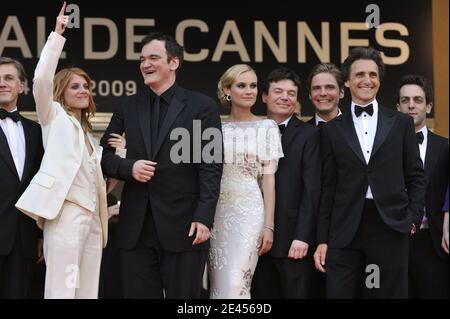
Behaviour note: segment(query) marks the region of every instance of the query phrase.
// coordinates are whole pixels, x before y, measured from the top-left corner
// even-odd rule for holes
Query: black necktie
[[[317,127],[318,126],[319,127],[325,124],[327,122],[323,121],[318,121]]]
[[[357,105],[355,105],[355,110],[354,110],[356,117],[358,117],[364,112],[365,112],[371,116],[372,116],[374,111],[373,108],[373,104],[370,104],[364,107]]]
[[[280,133],[283,134],[286,128],[287,127],[283,124],[279,124],[281,125],[278,125]]]
[[[159,119],[160,115],[160,97],[156,96],[153,102],[151,128],[152,139],[151,137],[152,143],[152,152],[154,157],[154,153],[156,149],[156,146],[158,138]]]
[[[422,131],[418,132],[417,131],[416,136],[417,140],[419,144],[422,144],[424,140],[424,135]]]
[[[159,132],[161,128],[168,110],[168,106],[164,99],[161,96],[159,100],[160,101],[159,106],[159,113],[158,128],[158,132]]]
[[[20,116],[19,111],[9,112],[4,109],[0,108],[0,119],[4,119],[8,117],[10,118],[15,122],[21,121],[20,120]]]

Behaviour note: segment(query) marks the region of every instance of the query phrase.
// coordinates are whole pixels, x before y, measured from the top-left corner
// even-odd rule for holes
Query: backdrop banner
[[[306,80],[309,72],[314,65],[321,62],[332,62],[339,66],[354,46],[372,46],[382,52],[387,68],[378,98],[380,103],[394,108],[396,101],[397,84],[402,74],[421,74],[432,80],[432,23],[431,0],[361,1],[276,1],[269,5],[264,2],[242,2],[238,5],[225,2],[211,2],[207,4],[186,3],[181,6],[177,4],[130,0],[118,2],[68,1],[71,27],[65,34],[67,40],[59,68],[75,66],[85,69],[94,81],[94,93],[99,112],[112,112],[120,97],[135,93],[142,83],[139,67],[139,41],[150,31],[164,31],[175,37],[185,48],[185,60],[178,75],[178,83],[184,87],[202,92],[216,99],[217,82],[222,73],[230,66],[237,63],[248,63],[256,70],[260,83],[272,69],[283,66],[294,69],[303,80],[300,96],[303,116],[313,115],[313,108],[309,99]],[[50,32],[54,29],[55,19],[63,1],[38,1],[34,2],[10,1],[2,4],[0,15],[0,55],[19,59],[25,66],[30,87],[39,54]],[[18,101],[22,111],[34,111],[34,104],[30,90]],[[259,115],[265,114],[263,103],[259,100],[253,111]],[[348,107],[348,91],[340,107],[345,111]],[[222,108],[222,115],[228,111]]]

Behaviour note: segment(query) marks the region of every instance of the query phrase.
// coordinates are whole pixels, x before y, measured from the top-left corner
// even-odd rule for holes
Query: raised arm
[[[68,16],[64,15],[66,4],[65,1],[56,21],[55,31],[51,33],[41,53],[41,56],[35,71],[33,83],[33,93],[36,104],[36,109],[39,120],[42,125],[48,125],[55,116],[55,110],[53,106],[53,80],[60,56],[65,43],[65,38],[61,36],[64,32],[68,22]]]

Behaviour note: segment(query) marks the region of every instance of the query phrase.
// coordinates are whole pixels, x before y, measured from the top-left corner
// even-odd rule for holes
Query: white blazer
[[[58,102],[53,101],[53,80],[60,55],[64,46],[65,38],[52,31],[41,53],[40,59],[35,71],[33,90],[38,118],[42,128],[43,144],[45,151],[40,168],[16,204],[19,210],[36,220],[40,228],[43,228],[44,219],[52,220],[58,216],[82,162],[82,158],[85,145],[84,132],[78,120],[68,114]],[[101,147],[97,146],[93,148],[96,153],[97,189],[100,216],[103,234],[103,246],[106,245],[108,228],[106,194],[106,188],[101,169]],[[92,207],[84,202],[88,196],[82,192],[89,192],[89,189],[79,189],[75,194],[71,194],[71,200],[83,207]]]

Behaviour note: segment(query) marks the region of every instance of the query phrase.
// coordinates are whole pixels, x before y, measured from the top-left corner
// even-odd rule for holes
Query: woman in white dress
[[[37,220],[38,224],[44,231],[44,255],[46,263],[45,298],[76,299],[97,299],[102,248],[106,245],[108,222],[107,218],[106,189],[100,165],[101,149],[92,137],[89,119],[95,111],[95,105],[92,98],[91,80],[83,70],[76,68],[64,69],[55,74],[59,58],[65,42],[63,35],[69,19],[65,14],[65,2],[56,21],[55,31],[51,33],[42,51],[40,59],[35,71],[33,90],[38,118],[42,128],[45,152],[39,172],[35,175],[29,186],[16,204],[18,209]]]
[[[271,120],[257,118],[250,110],[257,100],[257,77],[254,70],[247,65],[240,64],[231,67],[223,74],[218,84],[218,97],[224,107],[231,107],[229,120],[222,123],[224,146],[224,162],[220,196],[216,210],[214,225],[211,235],[211,245],[209,253],[210,298],[240,299],[250,298],[251,282],[259,256],[269,251],[273,243],[275,195],[275,174],[279,158],[283,157],[280,134],[277,124]]]

